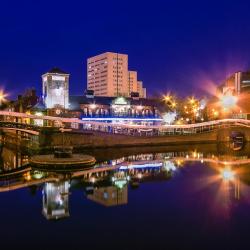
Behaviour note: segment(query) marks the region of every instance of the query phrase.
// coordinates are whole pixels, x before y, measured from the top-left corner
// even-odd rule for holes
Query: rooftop
[[[66,72],[60,69],[60,68],[55,67],[51,69],[46,73],[55,74],[68,74],[66,75],[70,74]]]

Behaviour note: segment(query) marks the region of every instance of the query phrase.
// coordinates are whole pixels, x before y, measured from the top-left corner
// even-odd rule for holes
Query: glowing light
[[[95,177],[91,177],[90,180],[91,183],[95,183],[96,179]]]
[[[0,90],[0,105],[3,104],[1,103],[6,101],[6,97],[9,96],[7,94],[2,91],[4,90]]]
[[[172,105],[171,105],[174,109],[177,105],[176,102],[172,102]]]
[[[118,180],[114,182],[115,186],[120,189],[122,189],[127,183],[127,181],[125,180]]]
[[[177,166],[181,166],[183,163],[183,161],[182,160],[178,160],[176,161],[177,165]]]
[[[164,123],[165,122],[168,124],[172,124],[175,120],[177,116],[176,112],[167,112],[169,113],[165,113],[163,116]]]
[[[36,112],[35,115],[37,116],[41,116],[44,115],[40,112]]]
[[[175,171],[176,169],[176,167],[173,162],[169,161],[165,161],[167,162],[164,162],[164,169],[166,169],[168,171]]]
[[[144,163],[146,164],[136,165],[137,164],[126,166],[122,166],[119,168],[120,170],[135,169],[151,168],[160,168],[162,165],[162,163]]]
[[[142,174],[140,173],[138,173],[137,177],[140,179],[142,179]]]
[[[217,111],[213,111],[213,114],[216,118],[219,114],[219,112]]]
[[[168,93],[165,97],[164,95],[164,100],[168,102],[169,101],[171,100],[171,97]]]
[[[24,178],[26,181],[30,181],[31,179],[31,177],[30,172],[28,172],[24,174]]]
[[[223,168],[221,175],[223,180],[230,181],[234,179],[235,175],[235,174],[231,169],[227,168],[225,168],[224,170]]]
[[[91,104],[90,107],[92,109],[96,109],[97,105],[95,104]]]
[[[228,109],[232,108],[236,105],[237,101],[237,97],[227,94],[229,95],[223,95],[221,98],[221,104],[224,109]]]

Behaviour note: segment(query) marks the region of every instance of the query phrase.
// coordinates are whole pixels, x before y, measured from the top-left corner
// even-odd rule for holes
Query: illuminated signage
[[[127,100],[123,97],[120,97],[116,98],[113,102],[114,105],[128,105],[129,104]]]

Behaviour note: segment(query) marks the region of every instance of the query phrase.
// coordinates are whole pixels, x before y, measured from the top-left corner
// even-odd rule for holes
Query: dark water
[[[208,145],[193,147],[153,148],[95,151],[89,153],[94,154],[99,161],[94,170],[67,172],[46,172],[39,170],[29,169],[27,164],[28,157],[14,150],[2,148],[0,191],[0,240],[2,249],[26,248],[31,249],[249,249],[250,221],[250,158],[249,147],[237,152],[232,151],[225,146]]]

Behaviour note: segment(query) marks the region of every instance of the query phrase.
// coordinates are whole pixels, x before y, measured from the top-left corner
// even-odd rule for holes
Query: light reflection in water
[[[197,150],[180,152],[150,153],[133,155],[122,157],[112,160],[108,160],[97,164],[93,169],[84,171],[77,171],[70,173],[66,173],[46,172],[37,170],[29,169],[25,172],[17,172],[22,163],[26,163],[27,156],[24,155],[20,156],[22,160],[17,159],[17,154],[9,150],[4,150],[3,167],[8,162],[8,168],[2,167],[2,175],[8,173],[9,170],[16,170],[16,175],[8,176],[8,180],[1,181],[0,190],[2,192],[29,186],[42,186],[43,194],[43,214],[48,219],[57,219],[64,218],[69,216],[69,195],[75,186],[79,186],[83,189],[87,199],[104,206],[115,206],[128,204],[129,196],[128,188],[138,188],[144,183],[162,180],[169,181],[175,178],[175,173],[181,172],[185,167],[189,168],[189,164],[196,162],[214,170],[214,175],[203,178],[198,178],[199,181],[196,186],[200,191],[217,184],[218,188],[213,201],[211,199],[211,206],[213,213],[222,214],[229,216],[232,199],[232,194],[235,199],[240,200],[240,191],[243,191],[246,184],[242,184],[241,178],[249,174],[245,171],[250,162],[248,154],[239,157],[227,155],[216,155],[213,153],[204,153]],[[12,169],[9,166],[13,165]]]

